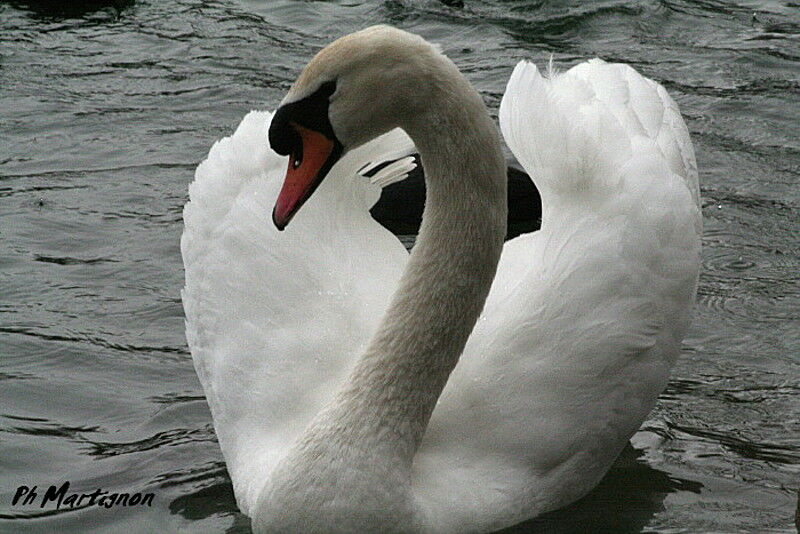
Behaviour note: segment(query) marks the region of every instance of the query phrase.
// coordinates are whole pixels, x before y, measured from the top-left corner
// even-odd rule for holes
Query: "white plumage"
[[[676,106],[662,87],[626,66],[592,60],[547,79],[531,63],[520,63],[513,72],[500,109],[500,125],[507,143],[543,194],[542,230],[506,242],[487,302],[462,355],[439,400],[410,472],[417,526],[436,532],[476,532],[500,528],[572,502],[590,490],[602,477],[664,388],[689,320],[698,271],[701,226],[697,174],[691,142]],[[409,256],[397,239],[371,218],[368,212],[379,189],[358,172],[365,165],[399,157],[413,150],[409,138],[397,130],[345,155],[283,233],[277,232],[269,217],[287,163],[266,144],[271,114],[251,111],[231,137],[218,141],[198,169],[184,214],[185,228],[181,244],[186,271],[184,298],[189,343],[241,509],[246,515],[259,515],[255,503],[274,469],[311,421],[342,386],[380,321]],[[372,178],[377,183],[394,181],[410,168],[408,159]]]
[[[233,135],[216,143],[198,169],[184,213],[185,228],[181,243],[187,277],[183,297],[187,320],[187,339],[214,418],[216,432],[232,478],[239,506],[248,514],[272,467],[342,381],[380,318],[409,255],[399,241],[367,213],[380,191],[358,172],[369,163],[402,156],[414,147],[399,129],[342,159],[288,228],[280,234],[269,219],[287,162],[269,149],[266,139],[271,113],[250,112]],[[378,181],[394,169],[387,168],[372,178]]]

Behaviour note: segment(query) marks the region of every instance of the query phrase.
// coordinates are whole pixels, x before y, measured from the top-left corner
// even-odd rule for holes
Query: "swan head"
[[[273,222],[281,231],[322,181],[337,161],[347,152],[397,127],[408,129],[409,124],[425,115],[425,107],[431,105],[427,96],[441,84],[437,80],[456,67],[433,46],[420,37],[382,24],[339,38],[319,52],[305,67],[273,116],[269,131],[269,139],[272,149],[279,154],[290,156],[286,177],[273,211]]]

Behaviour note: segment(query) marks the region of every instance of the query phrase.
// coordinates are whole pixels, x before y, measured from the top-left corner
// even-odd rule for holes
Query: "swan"
[[[338,39],[312,58],[275,112],[250,112],[232,136],[216,143],[197,170],[185,211],[181,246],[185,269],[184,302],[187,338],[239,505],[258,532],[489,532],[574,502],[596,485],[654,405],[667,380],[689,322],[698,276],[701,224],[697,170],[688,132],[676,105],[661,86],[626,66],[593,59],[560,74],[542,75],[533,63],[521,62],[513,71],[500,107],[499,123],[508,146],[538,186],[542,201],[542,229],[503,243],[507,218],[505,167],[500,136],[479,95],[440,50],[415,34],[380,25]],[[412,151],[418,150],[426,176],[426,204],[418,239],[411,253],[369,215],[383,185],[401,180],[412,168]]]

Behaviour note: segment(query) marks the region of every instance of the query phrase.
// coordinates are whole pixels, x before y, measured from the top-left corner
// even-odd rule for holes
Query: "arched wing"
[[[647,414],[663,388],[687,326],[698,272],[700,220],[696,165],[688,133],[676,107],[662,87],[627,67],[593,60],[547,80],[531,63],[520,63],[512,75],[500,109],[500,123],[506,141],[542,193],[542,230],[506,242],[496,277],[482,315],[439,401],[415,462],[415,483],[432,516],[447,516],[478,529],[494,529],[571,502],[593,487]],[[483,503],[458,510],[457,502]]]
[[[285,173],[286,159],[272,152],[267,141],[271,113],[250,112],[233,135],[216,143],[203,163],[198,167],[184,214],[185,227],[181,242],[186,281],[183,292],[187,337],[197,371],[213,415],[216,432],[232,478],[240,508],[248,514],[275,463],[342,382],[382,314],[408,255],[397,239],[370,217],[368,210],[378,197],[380,189],[357,172],[363,168],[410,153],[413,146],[403,132],[396,130],[344,156],[284,231],[278,233],[271,220],[271,211]],[[380,183],[400,179],[410,168],[410,160],[404,159],[380,170],[372,179]]]

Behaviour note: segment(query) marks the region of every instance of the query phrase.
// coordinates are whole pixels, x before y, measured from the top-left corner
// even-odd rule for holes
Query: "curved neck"
[[[439,97],[431,96],[430,113],[421,113],[401,125],[412,138],[421,154],[427,182],[426,206],[418,239],[387,311],[369,345],[333,402],[321,411],[272,476],[265,495],[270,509],[284,519],[298,514],[306,520],[321,521],[323,531],[334,523],[347,524],[349,529],[364,529],[378,514],[385,520],[399,507],[407,507],[393,516],[407,518],[411,489],[411,465],[432,412],[478,318],[494,278],[506,230],[506,185],[505,164],[497,131],[480,97],[458,73]],[[356,518],[352,507],[335,508],[341,494],[350,502],[361,502],[359,509],[370,517]],[[303,498],[297,497],[297,488],[304,488]]]
[[[448,102],[436,107],[436,117],[420,116],[403,126],[419,150],[426,176],[426,203],[419,235],[397,289],[376,333],[336,402],[342,406],[341,413],[368,432],[359,435],[385,454],[392,454],[409,467],[423,436],[431,414],[479,316],[494,278],[506,230],[506,171],[498,134],[479,96],[464,82],[468,90],[460,103]]]
[[[426,429],[430,416],[478,318],[494,278],[506,230],[506,170],[498,133],[479,95],[460,74],[430,107],[430,113],[414,115],[402,126],[413,140],[420,153],[426,176],[426,204],[419,236],[389,307],[366,351],[355,367],[346,386],[338,395],[327,417],[334,417],[348,430],[350,441],[359,443],[359,449],[372,451],[409,467]]]

